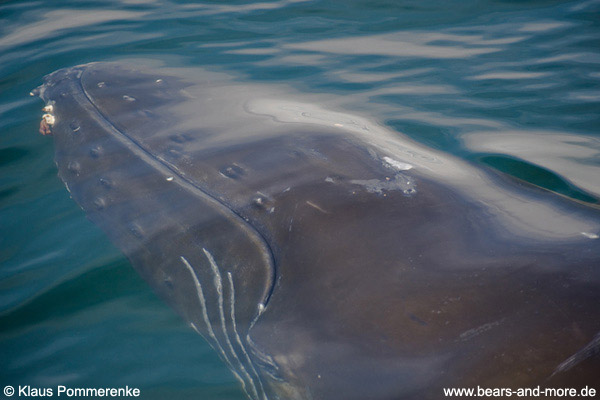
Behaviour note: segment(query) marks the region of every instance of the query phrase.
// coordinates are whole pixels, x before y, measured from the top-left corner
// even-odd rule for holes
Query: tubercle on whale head
[[[48,136],[53,134],[52,130],[52,126],[55,124],[56,120],[55,116],[51,113],[47,113],[42,116],[40,123],[39,133],[45,136]],[[48,107],[49,106],[45,107],[44,108],[44,109]]]
[[[46,104],[42,109],[44,113],[42,116],[38,132],[44,136],[53,136],[53,126],[56,124],[57,120],[54,107],[55,103],[55,98],[58,96],[63,96],[66,94],[60,93],[55,93],[52,89],[56,88],[63,81],[68,80],[79,79],[83,71],[86,66],[71,67],[73,68],[62,69],[47,75],[44,78],[44,83],[31,91],[29,96],[36,96],[43,100]]]
[[[52,135],[52,126],[56,123],[56,118],[54,114],[54,101],[47,101],[47,104],[41,109],[44,113],[42,116],[39,127],[39,133],[45,136],[49,136]],[[44,95],[46,87],[46,83],[32,90],[30,93],[31,96],[37,96],[45,100]]]

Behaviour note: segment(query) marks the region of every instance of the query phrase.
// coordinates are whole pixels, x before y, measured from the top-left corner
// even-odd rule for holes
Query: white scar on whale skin
[[[257,377],[261,390],[263,396],[263,400],[267,400],[263,385],[259,375],[254,366],[245,347],[242,342],[238,332],[236,323],[235,314],[235,293],[232,275],[231,272],[227,272],[228,279],[230,287],[230,296],[231,312],[231,316],[232,324],[236,340],[250,366],[252,369],[253,374]]]
[[[201,307],[203,319],[207,327],[208,333],[214,342],[212,345],[215,350],[219,352],[232,371],[238,381],[240,381],[245,392],[247,393],[245,381],[242,378],[235,370],[232,364],[224,350],[220,344],[214,332],[207,313],[206,302],[201,285],[195,272],[185,257],[179,256],[184,265],[190,273],[194,281]],[[199,333],[195,325],[191,324],[192,328]]]
[[[202,249],[209,262],[214,276],[214,283],[218,296],[218,302],[221,325],[227,346],[232,355],[239,365],[240,370],[247,379],[250,384],[252,392],[257,400],[259,398],[258,391],[254,382],[254,380],[247,371],[243,364],[238,357],[229,338],[225,320],[223,293],[223,288],[222,279],[217,265],[211,253],[204,248]]]
[[[414,167],[410,164],[406,163],[393,159],[389,157],[383,157],[383,159],[386,163],[389,166],[400,171],[404,171],[412,169]]]

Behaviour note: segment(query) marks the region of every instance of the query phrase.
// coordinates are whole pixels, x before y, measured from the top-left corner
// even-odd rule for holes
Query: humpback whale
[[[600,338],[600,212],[594,204],[585,204],[421,146],[359,117],[285,99],[281,93],[263,95],[250,86],[213,77],[191,79],[182,74],[118,63],[93,63],[55,71],[46,77],[43,85],[31,92],[46,102],[40,132],[54,138],[58,173],[74,200],[130,260],[132,265],[157,293],[212,346],[235,375],[249,399],[439,399],[447,388],[486,388],[583,387],[598,384]]]

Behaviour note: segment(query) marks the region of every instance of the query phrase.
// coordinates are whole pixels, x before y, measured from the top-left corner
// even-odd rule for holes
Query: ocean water
[[[167,67],[195,68],[225,73],[243,85],[283,85],[295,94],[326,98],[339,109],[366,116],[403,137],[458,157],[471,163],[597,208],[600,196],[600,1],[386,1],[382,0],[225,2],[145,1],[0,1],[0,385],[50,387],[60,384],[72,387],[137,387],[145,399],[245,399],[237,381],[208,345],[153,294],[120,253],[74,203],[57,176],[51,140],[37,133],[43,103],[28,93],[42,82],[43,76],[57,69],[94,61],[139,60]]]

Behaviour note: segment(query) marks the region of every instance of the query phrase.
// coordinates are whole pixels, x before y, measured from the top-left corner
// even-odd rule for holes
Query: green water
[[[427,146],[451,153],[479,166],[588,204],[597,204],[600,194],[600,2],[596,1],[338,1],[203,2],[122,0],[116,1],[0,1],[0,307],[0,385],[48,387],[60,384],[73,387],[130,386],[140,388],[144,398],[244,399],[237,382],[207,344],[156,298],[119,253],[75,204],[57,177],[51,141],[37,133],[43,103],[27,94],[42,81],[44,75],[60,68],[93,61],[145,59],[170,67],[194,67],[230,73],[239,82],[286,85],[299,93],[327,95],[348,112],[357,112]]]

